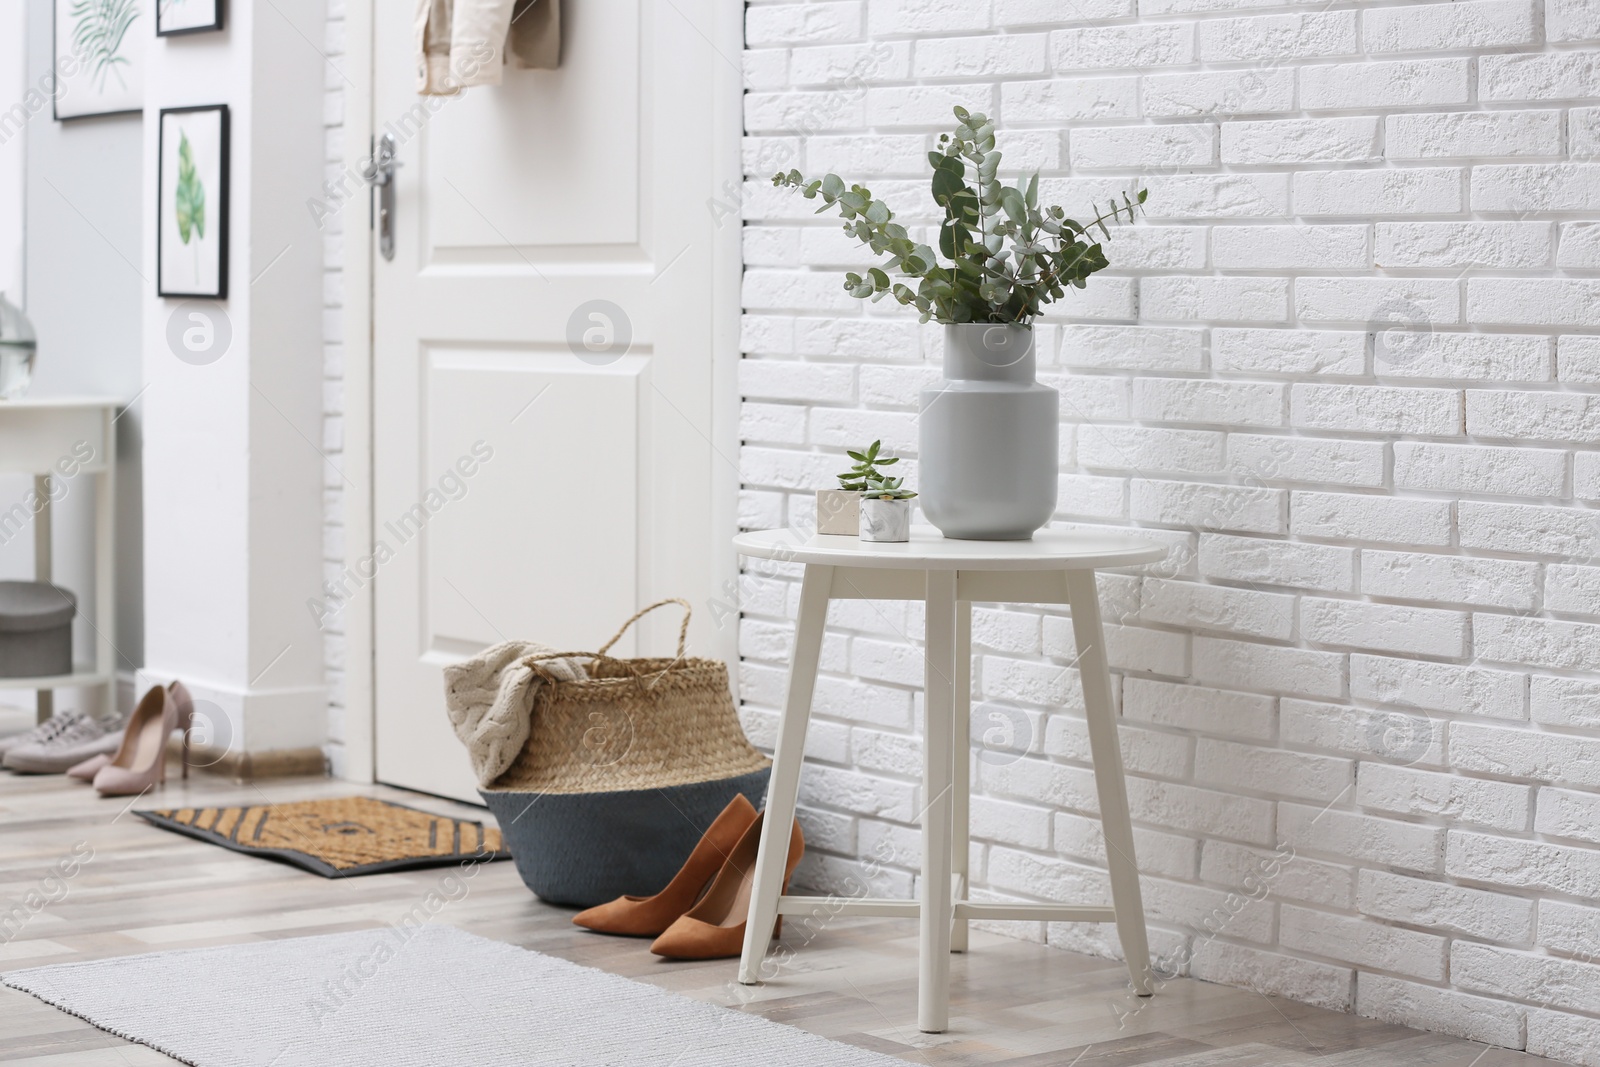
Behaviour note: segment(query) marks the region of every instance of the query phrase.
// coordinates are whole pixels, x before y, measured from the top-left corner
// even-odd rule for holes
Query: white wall
[[[6,292],[13,303],[20,303],[21,296],[24,210],[23,205],[24,172],[26,136],[21,123],[14,121],[0,125],[0,292]],[[27,42],[25,9],[20,3],[0,4],[0,101],[5,101],[7,109],[24,96],[27,76]]]
[[[321,639],[304,604],[317,593],[323,457],[319,449],[321,240],[303,204],[318,191],[324,58],[315,42],[327,16],[321,0],[230,5],[225,32],[159,40],[153,48],[147,86],[142,169],[155,175],[159,108],[224,102],[231,107],[230,293],[222,308],[233,331],[231,347],[216,361],[197,366],[176,357],[167,340],[168,321],[181,302],[155,296],[154,212],[145,214],[146,272],[153,282],[143,290],[143,360],[146,384],[146,560],[148,681],[181,678],[226,714],[218,739],[249,753],[320,746],[326,733]]]
[[[333,77],[316,42],[327,19],[321,0],[272,3],[259,23],[250,4],[230,5],[226,31],[151,41],[144,114],[58,122],[26,90],[48,83],[52,48],[49,0],[29,0],[26,81],[1,63],[0,166],[13,166],[16,147],[26,142],[27,308],[41,335],[36,394],[98,393],[139,399],[119,423],[119,644],[125,667],[144,667],[147,622],[149,662],[142,684],[182,678],[227,716],[213,738],[247,751],[316,747],[325,739],[322,640],[303,604],[317,592],[321,533],[321,319],[322,239],[303,205],[318,192],[323,78]],[[159,108],[226,102],[232,109],[230,295],[222,309],[233,329],[232,347],[215,363],[199,366],[179,360],[167,342],[167,322],[179,303],[155,297],[154,183]],[[81,591],[88,586],[87,500],[69,495],[57,512],[57,579]],[[22,206],[0,175],[0,279],[13,229],[4,225]],[[31,545],[20,537],[0,552],[0,572],[30,573]],[[14,101],[22,103],[26,137],[4,123]],[[17,43],[0,23],[0,48]],[[28,487],[18,482],[0,491],[18,495]]]
[[[1196,976],[1588,1064],[1600,1064],[1600,831],[1600,164],[1600,7],[1591,0],[1336,1],[1312,6],[1286,0],[825,0],[748,6],[743,525],[811,527],[810,489],[827,485],[843,448],[877,438],[913,454],[917,389],[937,376],[937,334],[888,303],[866,307],[840,291],[839,271],[865,261],[825,216],[765,180],[781,166],[865,181],[907,217],[930,220],[924,154],[958,102],[997,118],[1009,168],[1042,167],[1044,197],[1080,214],[1118,189],[1149,186],[1148,217],[1107,245],[1114,267],[1064,303],[1040,332],[1045,378],[1062,390],[1065,452],[1058,523],[1140,527],[1173,548],[1171,564],[1105,579],[1147,907],[1156,951]],[[1028,745],[1015,755],[996,728],[976,774],[974,867],[981,892],[1027,899],[1103,892],[1069,627],[1060,612],[986,607],[976,614],[975,691]],[[835,889],[885,842],[895,858],[878,891],[903,894],[914,880],[920,615],[895,605],[849,605],[832,614],[803,799],[811,851],[803,879]],[[743,700],[753,734],[771,737],[798,592],[792,567],[750,572],[742,586]],[[1114,954],[1110,930],[1063,925],[1012,929],[1071,949]],[[1278,846],[1294,849],[1259,902],[1229,895]]]
[[[22,285],[24,275],[23,259],[26,108],[19,114],[10,114],[14,102],[20,102],[25,91],[27,68],[27,44],[25,10],[20,4],[0,5],[0,100],[9,102],[0,112],[0,290],[11,303],[21,306],[25,301]],[[32,542],[31,529],[0,546],[0,575],[8,578],[32,576]],[[28,478],[0,478],[0,499],[7,507],[32,487]],[[26,694],[9,694],[0,698],[14,702],[26,699]]]
[[[0,209],[0,218],[26,219],[26,249],[14,282],[5,286],[15,301],[25,294],[25,307],[40,337],[33,395],[107,395],[133,399],[141,388],[139,349],[143,187],[141,118],[125,115],[56,122],[48,98],[52,64],[51,4],[46,0],[28,0],[28,4],[6,4],[1,48],[26,49],[26,70],[8,76],[0,102],[1,167],[26,166],[19,186],[14,169],[0,171]],[[137,406],[119,421],[117,603],[119,669],[131,672],[143,659],[140,414]],[[92,508],[89,495],[70,491],[54,511],[55,581],[75,590],[88,611],[92,584]],[[0,549],[0,565],[8,576],[32,576],[32,535],[23,535]],[[0,279],[23,250],[23,230],[0,225]],[[80,658],[90,659],[94,634],[80,623],[74,633]],[[15,499],[30,487],[26,479],[9,479],[0,489],[0,499]],[[60,695],[61,706],[72,706],[81,696],[67,691]]]

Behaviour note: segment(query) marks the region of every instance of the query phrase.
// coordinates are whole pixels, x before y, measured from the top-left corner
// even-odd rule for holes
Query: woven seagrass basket
[[[685,656],[691,606],[681,599],[664,600],[635,614],[598,652],[563,652],[523,660],[541,677],[532,712],[530,736],[514,763],[482,793],[496,817],[521,877],[534,893],[550,902],[589,906],[626,894],[654,894],[666,885],[714,818],[738,792],[760,807],[771,765],[746,739],[734,706],[726,666],[720,661]],[[667,604],[679,604],[685,611],[675,658],[616,658],[606,653],[640,617]],[[586,658],[587,679],[562,680],[542,667],[542,662],[557,658]]]

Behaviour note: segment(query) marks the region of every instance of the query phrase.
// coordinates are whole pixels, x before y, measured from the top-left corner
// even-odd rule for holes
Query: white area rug
[[[0,980],[109,1031],[199,1067],[406,1067],[536,1065],[583,1067],[904,1067],[904,1061],[859,1049],[750,1015],[665,992],[648,985],[443,926],[398,928],[134,956],[13,971]]]

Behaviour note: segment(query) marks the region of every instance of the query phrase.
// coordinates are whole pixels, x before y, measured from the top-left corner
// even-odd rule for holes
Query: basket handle
[[[681,598],[666,598],[636,612],[630,619],[626,621],[615,635],[601,647],[596,654],[597,658],[604,657],[610,648],[621,639],[628,629],[643,616],[656,609],[669,604],[676,604],[684,608],[684,616],[680,628],[676,658],[680,660],[685,656],[687,634],[692,614],[692,608],[688,601]]]
[[[607,658],[606,653],[625,633],[630,626],[651,611],[668,604],[677,604],[684,608],[685,614],[680,629],[676,660],[682,660],[686,650],[687,633],[693,609],[686,600],[679,598],[668,598],[640,610],[624,623],[617,633],[596,652],[565,651],[534,655],[522,658],[519,663],[530,668],[549,680],[556,680],[537,665],[543,661],[567,658],[588,658],[592,660]],[[636,680],[642,677],[641,671],[625,661],[615,661],[626,664]]]

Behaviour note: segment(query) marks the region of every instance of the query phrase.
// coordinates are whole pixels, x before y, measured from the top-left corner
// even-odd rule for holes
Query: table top
[[[744,533],[734,537],[734,547],[743,556],[797,563],[887,569],[993,571],[1050,571],[1120,567],[1159,561],[1168,554],[1163,544],[1120,533],[1090,533],[1079,531],[1039,530],[1030,541],[989,541],[950,539],[929,526],[912,526],[910,542],[892,543],[865,542],[849,535],[809,535],[788,529]]]
[[[113,397],[72,396],[50,397],[33,397],[25,396],[8,400],[0,400],[0,413],[10,410],[30,410],[76,408],[120,408],[127,403],[126,399]]]

